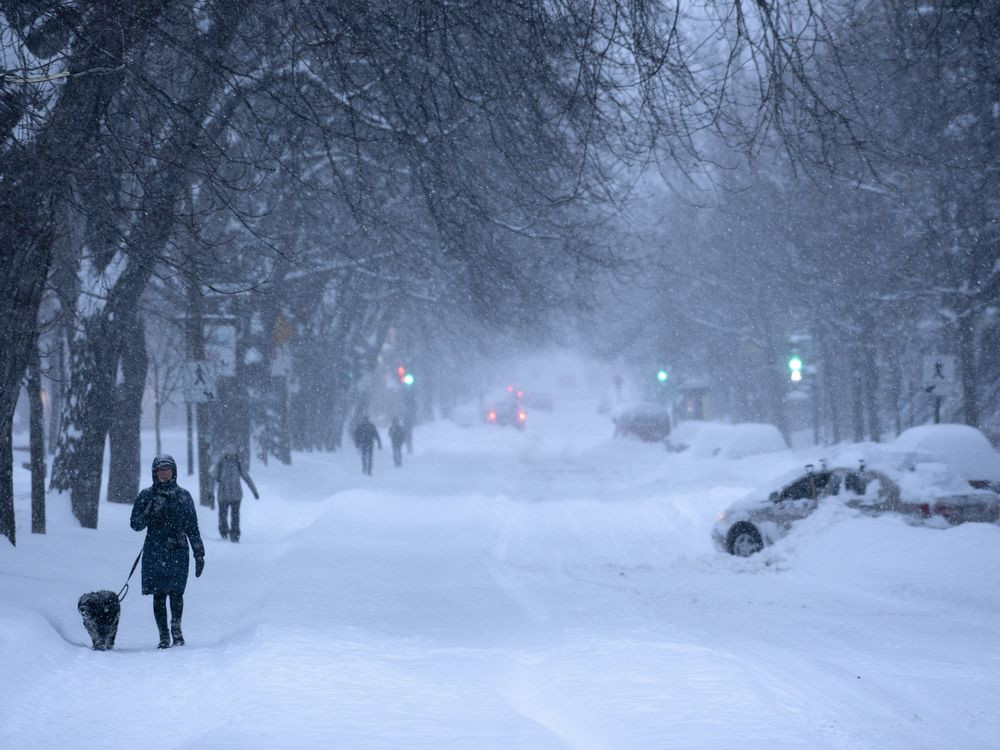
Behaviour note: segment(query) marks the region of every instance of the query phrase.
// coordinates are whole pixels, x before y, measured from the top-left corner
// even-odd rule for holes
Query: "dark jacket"
[[[354,441],[358,448],[371,450],[373,443],[377,442],[381,449],[381,440],[376,427],[370,420],[365,419],[358,423],[354,430],[353,435]]]
[[[142,591],[144,595],[160,593],[183,593],[187,582],[190,557],[188,550],[190,546],[195,558],[204,558],[205,550],[200,534],[195,506],[190,493],[177,485],[175,480],[159,483],[154,476],[153,485],[141,491],[135,502],[131,516],[131,527],[138,532],[147,529],[142,556]]]
[[[242,488],[241,479],[246,482],[255,497],[258,497],[258,492],[253,482],[244,468],[241,460],[237,454],[226,453],[217,463],[214,474],[215,481],[218,485],[218,502],[223,503],[239,502],[242,498]]]

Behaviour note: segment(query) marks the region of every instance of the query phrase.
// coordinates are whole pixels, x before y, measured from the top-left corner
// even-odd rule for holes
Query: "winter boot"
[[[158,649],[166,649],[171,647],[170,635],[168,631],[164,629],[160,629],[159,634],[159,642]]]
[[[178,619],[171,622],[171,633],[174,646],[183,646],[185,643],[181,629],[180,622]]]

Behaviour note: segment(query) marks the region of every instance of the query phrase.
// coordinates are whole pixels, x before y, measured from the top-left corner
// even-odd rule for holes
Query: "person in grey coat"
[[[217,463],[214,473],[215,482],[218,486],[219,529],[222,539],[228,538],[235,543],[240,541],[240,506],[242,498],[242,481],[246,482],[255,499],[259,499],[259,494],[253,482],[244,467],[237,451],[230,445]]]
[[[406,439],[406,430],[398,418],[393,419],[388,431],[392,447],[394,464],[397,467],[401,466],[402,460],[402,447]]]
[[[200,535],[196,510],[190,493],[176,484],[176,463],[170,455],[160,455],[154,459],[152,467],[153,485],[141,491],[134,504],[130,523],[134,531],[147,531],[142,553],[142,595],[153,595],[154,616],[159,632],[159,648],[170,648],[172,636],[174,646],[185,645],[180,623],[183,612],[183,597],[188,577],[190,557],[189,545],[195,559],[195,576],[200,577],[204,567],[205,548]],[[167,598],[170,603],[170,629],[167,624]]]

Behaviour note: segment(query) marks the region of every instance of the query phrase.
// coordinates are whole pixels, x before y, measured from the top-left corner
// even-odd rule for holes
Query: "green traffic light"
[[[788,365],[789,369],[793,372],[797,372],[801,371],[803,364],[801,358],[797,355],[792,355],[788,361]]]
[[[414,376],[410,373],[406,373],[402,379],[402,382],[407,386],[411,386],[414,382]]]
[[[666,370],[660,369],[657,374],[657,378],[661,383],[666,382],[668,378],[668,374]]]

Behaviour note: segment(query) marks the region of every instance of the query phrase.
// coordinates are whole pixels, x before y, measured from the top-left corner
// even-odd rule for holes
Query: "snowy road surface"
[[[1000,746],[1000,525],[970,525],[944,530],[911,527],[894,518],[860,518],[839,508],[820,511],[774,547],[744,561],[714,551],[708,532],[719,510],[757,482],[816,458],[815,451],[789,451],[730,462],[699,461],[639,443],[610,439],[610,423],[582,401],[532,416],[526,433],[482,425],[462,428],[442,421],[419,428],[414,452],[395,470],[388,450],[377,453],[374,477],[362,477],[355,453],[296,455],[294,466],[252,466],[262,500],[244,500],[244,540],[239,546],[221,540],[211,510],[198,509],[207,552],[206,575],[189,581],[184,623],[188,646],[158,652],[150,598],[141,596],[137,579],[125,603],[115,652],[93,653],[74,607],[81,592],[120,587],[143,538],[128,528],[129,508],[102,503],[99,531],[82,530],[71,521],[62,498],[51,498],[48,535],[29,535],[27,498],[18,496],[19,546],[0,545],[0,747],[11,748],[656,748],[995,748]],[[171,452],[184,454],[180,433]]]

